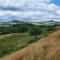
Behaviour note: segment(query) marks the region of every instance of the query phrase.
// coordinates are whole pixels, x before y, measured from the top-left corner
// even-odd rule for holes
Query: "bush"
[[[29,34],[32,36],[36,36],[41,34],[42,32],[41,28],[39,27],[33,27],[29,30]]]
[[[54,25],[50,25],[52,26],[48,25],[47,27],[47,31],[54,31],[55,29]]]

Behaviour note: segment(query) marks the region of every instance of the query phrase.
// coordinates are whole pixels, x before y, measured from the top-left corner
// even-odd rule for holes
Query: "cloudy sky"
[[[34,22],[39,21],[52,20],[60,21],[60,0],[0,0],[0,21],[8,21],[14,19],[22,20],[31,21],[36,21]]]

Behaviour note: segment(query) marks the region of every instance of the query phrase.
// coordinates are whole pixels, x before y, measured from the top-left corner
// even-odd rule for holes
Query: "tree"
[[[42,32],[41,28],[39,27],[32,27],[29,31],[29,33],[32,37],[33,36],[37,37],[38,34],[39,36]]]
[[[47,27],[47,31],[54,31],[55,30],[55,26],[54,25],[50,25]]]

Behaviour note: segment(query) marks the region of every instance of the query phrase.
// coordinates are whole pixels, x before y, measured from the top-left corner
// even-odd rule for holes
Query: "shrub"
[[[39,27],[33,27],[29,30],[29,34],[32,36],[36,36],[41,34],[42,32],[41,28]]]

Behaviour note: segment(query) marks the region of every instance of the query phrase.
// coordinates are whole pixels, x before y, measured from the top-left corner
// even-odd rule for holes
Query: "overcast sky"
[[[60,21],[60,0],[0,0],[0,21],[8,21],[14,19],[22,20],[35,21],[40,21],[51,20],[55,20]]]

